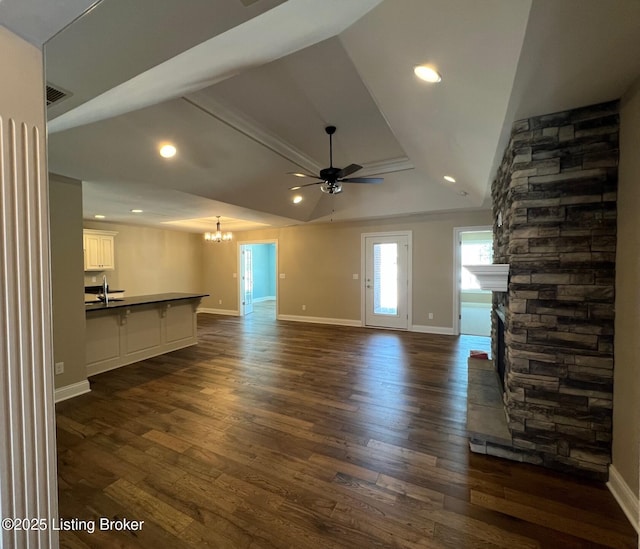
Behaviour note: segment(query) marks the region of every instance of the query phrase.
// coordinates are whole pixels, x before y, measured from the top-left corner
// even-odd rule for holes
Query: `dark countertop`
[[[173,292],[174,293],[168,293],[148,295],[128,297],[120,299],[110,300],[108,306],[101,302],[86,304],[86,312],[101,311],[141,305],[192,299],[199,299],[203,297],[208,297],[209,294],[197,294]]]

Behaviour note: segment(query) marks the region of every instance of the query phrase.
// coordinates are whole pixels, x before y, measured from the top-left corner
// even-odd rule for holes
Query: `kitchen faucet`
[[[105,305],[108,305],[109,301],[108,294],[108,286],[107,279],[106,275],[103,275],[103,282],[102,293],[103,291],[102,299]]]

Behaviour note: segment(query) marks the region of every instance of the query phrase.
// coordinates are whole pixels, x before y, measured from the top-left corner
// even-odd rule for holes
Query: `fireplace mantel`
[[[489,265],[464,265],[464,267],[476,277],[482,290],[487,290],[503,292],[507,291],[508,287],[509,264],[493,264]]]

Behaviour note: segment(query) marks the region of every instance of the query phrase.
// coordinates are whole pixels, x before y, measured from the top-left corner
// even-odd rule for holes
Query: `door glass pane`
[[[378,243],[373,245],[374,258],[373,267],[373,272],[374,314],[398,315],[398,298],[397,279],[398,267],[397,263],[398,259],[398,247],[397,243]]]
[[[252,304],[253,284],[252,252],[253,250],[247,249],[245,253],[245,264],[244,283],[245,303],[248,305]]]

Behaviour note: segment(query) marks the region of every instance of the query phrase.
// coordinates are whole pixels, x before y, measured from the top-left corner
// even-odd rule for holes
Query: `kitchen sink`
[[[85,301],[85,305],[89,305],[93,304],[104,303],[104,301],[99,299],[95,300]],[[109,302],[113,302],[122,301],[125,299],[123,298],[109,298]]]

